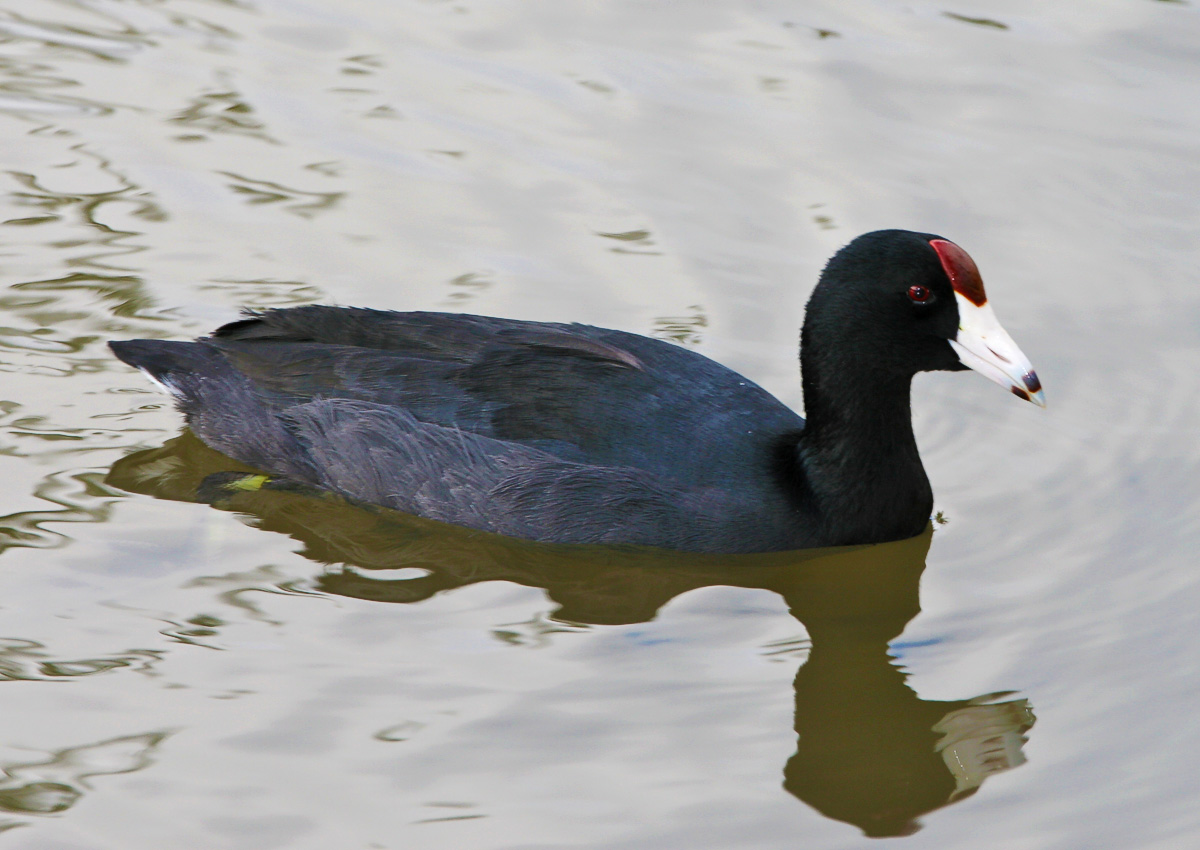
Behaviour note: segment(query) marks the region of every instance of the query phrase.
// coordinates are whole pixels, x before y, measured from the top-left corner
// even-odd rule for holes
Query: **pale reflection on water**
[[[1200,6],[1144,0],[886,5],[870,3],[605,4],[178,0],[150,3],[23,0],[0,11],[0,576],[1,826],[15,847],[217,847],[861,847],[861,834],[908,833],[906,847],[1177,848],[1200,838],[1195,785],[1199,527],[1200,293],[1194,281],[1200,99],[1194,95]],[[398,537],[381,517],[278,491],[238,496],[259,530],[205,505],[132,496],[105,478],[113,463],[174,436],[179,417],[104,349],[107,338],[189,338],[241,309],[325,301],[402,309],[449,309],[618,327],[696,347],[799,405],[795,344],[803,302],[825,258],[859,231],[896,226],[944,233],[977,258],[998,311],[1053,393],[1044,415],[962,374],[919,379],[914,396],[917,436],[947,524],[928,540],[844,555],[812,554],[785,570],[703,577],[693,564],[582,563],[408,523]],[[832,598],[880,606],[834,623]],[[161,493],[168,467],[122,487]]]

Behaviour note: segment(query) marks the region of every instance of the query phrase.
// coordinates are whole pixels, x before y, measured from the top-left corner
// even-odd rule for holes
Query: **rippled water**
[[[865,835],[900,835],[911,848],[1180,848],[1200,841],[1194,766],[1200,754],[1200,595],[1194,557],[1200,545],[1200,291],[1192,280],[1200,178],[1200,7],[1157,0],[752,3],[244,2],[237,0],[18,0],[0,9],[0,465],[0,577],[0,827],[9,846],[28,848],[487,848],[862,847]],[[881,547],[742,560],[568,550],[508,542],[287,493],[243,493],[219,510],[186,500],[212,456],[180,432],[177,414],[103,347],[107,338],[196,336],[250,306],[327,302],[582,321],[674,339],[731,365],[798,407],[795,343],[803,303],[827,255],[858,233],[886,226],[944,233],[977,258],[1001,318],[1041,373],[1051,407],[1039,412],[973,375],[927,375],[916,382],[917,433],[946,523],[930,536]]]

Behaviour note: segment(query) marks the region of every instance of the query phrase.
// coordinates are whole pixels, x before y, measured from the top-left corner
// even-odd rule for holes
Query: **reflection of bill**
[[[906,684],[906,675],[889,654],[889,644],[920,611],[918,590],[932,531],[912,539],[876,545],[754,555],[701,555],[644,548],[536,544],[372,508],[349,505],[342,499],[261,475],[211,450],[188,432],[164,446],[132,455],[114,465],[107,482],[123,489],[171,499],[206,502],[254,516],[259,527],[289,535],[305,543],[304,554],[320,563],[345,565],[320,576],[317,587],[328,593],[383,602],[414,603],[438,593],[485,581],[506,581],[543,589],[558,606],[556,619],[585,624],[624,624],[649,621],[674,596],[701,587],[723,585],[766,589],[779,594],[810,634],[811,652],[795,678],[795,726],[798,747],[784,769],[784,789],[822,814],[855,825],[871,836],[907,835],[919,829],[918,817],[974,794],[989,775],[1022,764],[1021,748],[1035,719],[1027,701],[994,694],[959,701],[924,701]]]
[[[1025,762],[1022,747],[1026,739],[1023,733],[1034,725],[1034,716],[1027,700],[1017,700],[996,704],[983,703],[978,698],[965,707],[948,713],[932,729],[943,737],[936,746],[947,768],[957,781],[951,802],[974,792],[988,776],[1019,766]]]

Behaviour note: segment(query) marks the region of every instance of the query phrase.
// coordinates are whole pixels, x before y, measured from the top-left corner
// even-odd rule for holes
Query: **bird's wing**
[[[627,465],[668,474],[667,467],[698,451],[719,456],[731,430],[783,431],[800,427],[802,420],[760,388],[702,355],[662,341],[584,325],[553,324],[438,313],[395,313],[352,308],[305,307],[263,312],[219,329],[209,342],[275,406],[284,408],[316,399],[349,399],[403,408],[419,421],[545,450],[561,458],[605,465]]]

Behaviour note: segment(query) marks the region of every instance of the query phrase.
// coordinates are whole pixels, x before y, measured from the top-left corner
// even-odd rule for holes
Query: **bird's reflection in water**
[[[347,566],[321,575],[318,587],[327,593],[383,602],[413,603],[447,590],[484,581],[506,581],[542,588],[558,606],[556,620],[598,625],[646,622],[674,597],[692,589],[717,585],[766,589],[780,594],[810,634],[811,652],[795,678],[797,750],[784,767],[784,789],[826,816],[858,826],[869,836],[901,836],[917,831],[919,816],[972,795],[988,776],[1023,763],[1021,748],[1035,719],[1027,701],[994,694],[954,701],[925,701],[907,686],[906,675],[889,654],[889,644],[919,612],[918,587],[932,533],[888,544],[756,555],[700,555],[632,547],[557,546],[519,541],[377,509],[352,506],[336,498],[271,480],[215,452],[187,431],[162,447],[130,455],[114,465],[107,481],[123,489],[175,500],[204,501],[253,516],[259,528],[287,534],[305,543],[304,554],[317,562]],[[372,578],[384,571],[414,573],[416,578]]]

